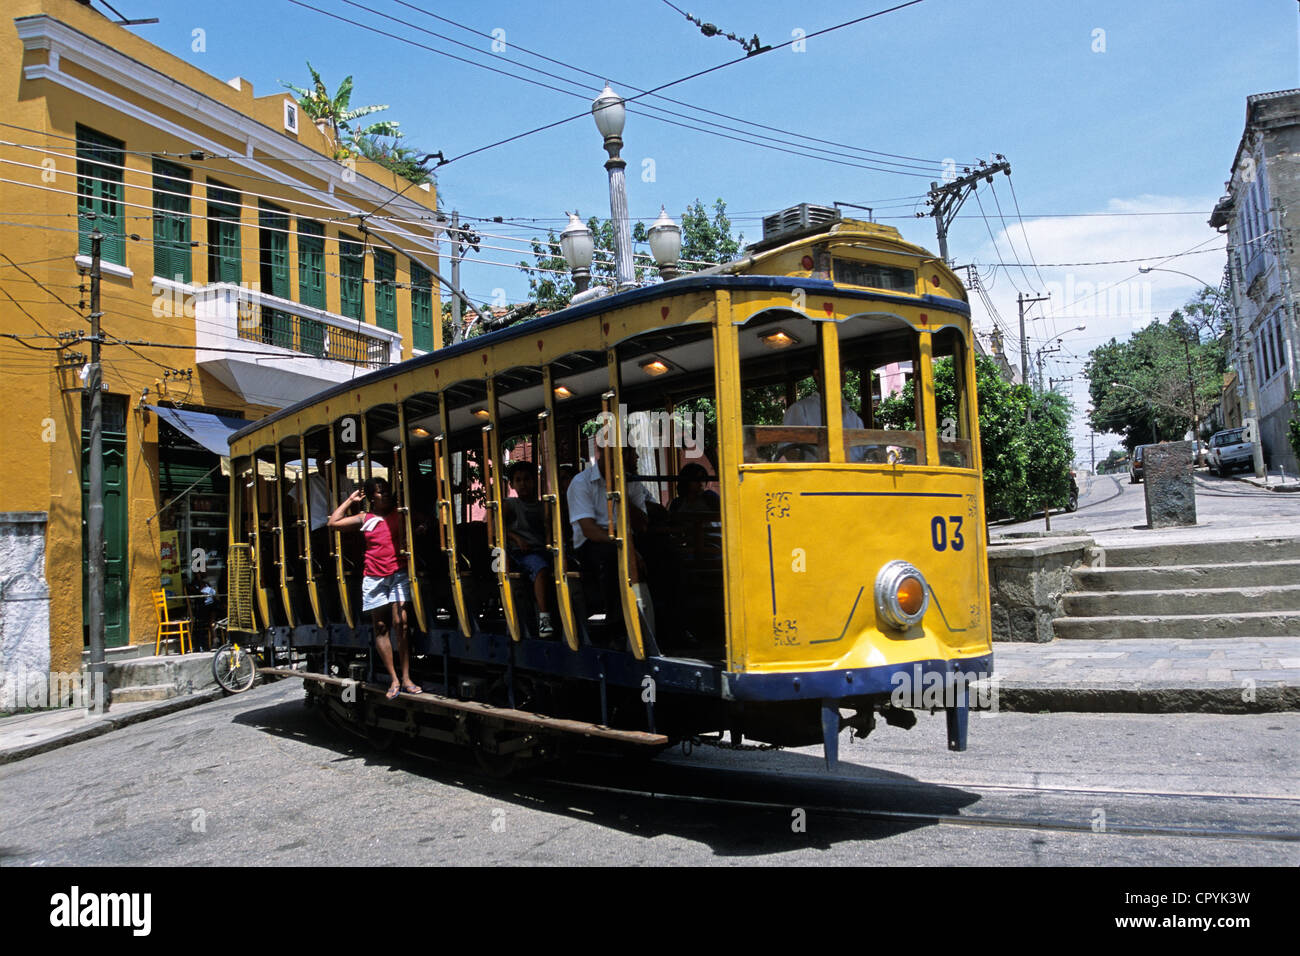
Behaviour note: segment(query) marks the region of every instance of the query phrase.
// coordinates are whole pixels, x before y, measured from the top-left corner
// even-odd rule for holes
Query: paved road
[[[1273,524],[1281,533],[1300,533],[1300,494],[1278,493],[1255,487],[1243,482],[1198,471],[1195,477],[1198,526],[1218,532],[1236,529],[1259,529]],[[1090,532],[1129,531],[1146,527],[1144,484],[1130,484],[1126,473],[1121,476],[1080,476],[1080,508],[1074,514],[1052,513],[1051,531]],[[1017,523],[996,524],[991,528],[994,535],[1022,532],[1040,532],[1045,529],[1042,514],[1030,520]]]
[[[844,772],[827,777],[816,748],[759,752],[699,748],[688,758],[676,751],[650,764],[589,758],[539,777],[503,783],[483,778],[466,760],[371,751],[302,707],[300,684],[284,681],[0,768],[0,863],[14,865],[492,864],[847,864],[1300,865],[1300,715],[1212,716],[1002,714],[972,721],[971,750],[961,755],[946,751],[943,715],[923,715],[912,731],[883,727],[869,741],[843,742]],[[718,806],[678,798],[708,793],[728,801]],[[658,791],[659,798],[632,796],[618,790]]]

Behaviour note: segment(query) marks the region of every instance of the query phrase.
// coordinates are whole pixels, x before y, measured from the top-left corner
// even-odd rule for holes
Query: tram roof
[[[685,292],[725,289],[800,289],[834,295],[841,298],[856,298],[914,306],[918,304],[954,312],[969,317],[971,313],[969,304],[958,299],[928,294],[911,296],[837,286],[833,281],[808,277],[712,274],[687,276],[602,297],[557,311],[546,316],[487,333],[366,374],[358,378],[332,386],[310,397],[266,416],[230,435],[230,443],[256,432],[264,427],[324,400],[352,391],[360,385],[370,384],[457,356],[572,323],[610,310]]]

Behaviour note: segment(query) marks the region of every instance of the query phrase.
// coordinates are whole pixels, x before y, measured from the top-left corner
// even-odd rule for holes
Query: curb
[[[140,709],[129,714],[114,717],[110,709],[108,716],[86,727],[69,731],[33,744],[0,750],[0,765],[24,759],[51,750],[96,737],[133,724],[185,710],[198,705],[223,698],[226,694],[219,688],[212,688],[206,691],[161,702],[154,706]]]
[[[1300,492],[1300,482],[1288,483],[1283,484],[1279,483],[1264,483],[1261,479],[1243,476],[1232,479],[1249,485],[1276,493],[1296,493]]]
[[[1260,714],[1300,710],[1300,686],[1262,686],[1257,688],[1254,701],[1242,701],[1242,688],[1239,684],[1191,687],[1163,686],[1133,687],[1049,687],[1040,685],[1003,683],[998,688],[998,706],[1000,710],[1023,712],[1138,713],[1164,713]]]

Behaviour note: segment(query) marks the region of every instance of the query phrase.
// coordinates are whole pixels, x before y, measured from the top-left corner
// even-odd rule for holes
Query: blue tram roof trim
[[[715,289],[800,289],[867,301],[924,306],[970,316],[970,304],[957,299],[927,294],[918,297],[838,287],[831,280],[782,276],[744,275],[734,276],[717,275],[680,278],[615,294],[563,309],[550,315],[493,332],[430,352],[334,386],[250,424],[229,436],[232,443],[266,426],[324,400],[414,369],[565,325],[589,316],[679,293]]]

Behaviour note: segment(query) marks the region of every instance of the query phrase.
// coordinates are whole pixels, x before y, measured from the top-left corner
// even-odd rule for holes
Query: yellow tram
[[[823,742],[832,767],[842,727],[869,733],[878,717],[910,727],[912,705],[947,709],[949,747],[965,749],[969,682],[992,671],[986,548],[970,314],[962,285],[944,263],[884,225],[841,219],[835,210],[801,205],[766,222],[764,236],[740,261],[579,304],[356,378],[249,426],[232,436],[231,546],[231,594],[248,594],[252,607],[232,607],[266,660],[304,678],[313,697],[355,728],[400,730],[472,745],[495,760],[545,755],[574,733],[624,746],[658,746],[715,730],[783,746]],[[407,534],[400,558],[413,584],[409,614],[417,679],[427,692],[387,699],[371,685],[370,626],[360,607],[360,536],[326,528],[324,520],[361,481],[377,474],[390,481]],[[540,638],[531,588],[505,554],[506,464],[522,458],[537,465],[553,581],[554,637]],[[602,457],[618,586],[601,591],[580,571],[562,480]],[[702,464],[718,493],[685,517],[671,503],[680,470]],[[914,381],[913,429],[880,427],[877,403]],[[953,394],[937,405],[933,377],[939,362],[952,364]]]

